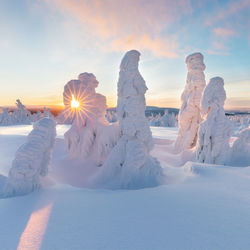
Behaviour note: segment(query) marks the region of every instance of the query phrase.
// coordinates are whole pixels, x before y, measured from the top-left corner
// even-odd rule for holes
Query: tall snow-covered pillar
[[[202,114],[203,121],[201,122],[198,135],[198,141],[196,151],[196,157],[198,162],[213,164],[225,164],[227,160],[230,155],[230,150],[229,141],[233,131],[233,128],[231,122],[225,115],[224,107],[224,103],[226,99],[226,93],[224,89],[224,82],[222,78],[218,77],[213,77],[209,82],[204,91],[201,104]]]
[[[17,151],[15,155],[15,159],[13,160],[11,169],[10,169],[6,185],[4,191],[4,196],[11,196],[27,194],[40,187],[40,183],[39,176],[46,176],[48,172],[48,166],[51,158],[52,150],[54,145],[56,134],[56,123],[51,119],[47,118],[43,118],[37,122],[33,125],[33,129],[30,133],[27,138],[27,142],[22,145]]]
[[[99,181],[104,182],[102,185],[112,188],[138,188],[148,186],[154,186],[161,183],[163,176],[161,167],[157,160],[150,156],[149,152],[153,147],[153,142],[148,120],[145,116],[145,111],[146,105],[144,96],[147,89],[145,82],[138,69],[138,66],[140,55],[139,51],[132,50],[127,52],[121,62],[118,84],[118,98],[117,111],[120,130],[122,135],[117,144],[112,150],[103,166],[103,169]]]
[[[186,149],[192,148],[196,145],[199,126],[201,121],[200,108],[200,104],[203,91],[206,85],[204,72],[205,68],[205,65],[203,61],[203,55],[200,53],[195,53],[190,55],[186,58],[186,62],[188,71],[185,88],[182,94],[181,99],[182,103],[181,108],[179,112],[178,119],[179,128],[178,132],[178,136],[174,146],[176,152],[180,152]]]

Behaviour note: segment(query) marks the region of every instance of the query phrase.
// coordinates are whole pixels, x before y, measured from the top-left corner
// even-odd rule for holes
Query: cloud
[[[223,38],[232,36],[236,35],[236,31],[232,29],[228,28],[215,28],[214,27],[213,32],[216,36],[223,37]]]
[[[214,6],[213,11],[208,13],[205,19],[205,25],[210,29],[212,36],[212,41],[211,43],[212,47],[209,52],[211,54],[229,54],[230,48],[226,45],[233,39],[237,36],[242,38],[247,36],[246,30],[249,30],[250,26],[249,27],[250,22],[249,20],[250,0],[241,0],[235,1],[234,0],[225,2],[222,6],[218,1]]]
[[[79,27],[79,32],[87,38],[90,37],[96,41],[101,48],[110,51],[120,51],[135,48],[150,51],[157,57],[161,56],[171,58],[178,57],[178,39],[176,35],[172,35],[169,31],[173,25],[178,25],[182,17],[192,13],[192,9],[189,1],[185,0],[174,1],[170,0],[157,0],[153,1],[143,0],[94,0],[90,1],[86,0],[46,0],[48,6],[55,11],[59,10],[59,12],[71,22],[76,22]]]
[[[250,8],[250,1],[248,0],[239,0],[235,1],[229,1],[227,5],[220,8],[216,9],[216,13],[209,16],[206,21],[206,25],[211,26],[221,21],[227,20],[229,18],[233,16],[233,21],[237,20],[236,19],[240,14],[240,12]]]

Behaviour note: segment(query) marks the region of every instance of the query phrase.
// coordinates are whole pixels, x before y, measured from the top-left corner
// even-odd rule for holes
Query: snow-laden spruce
[[[172,111],[172,113],[169,113],[167,109],[166,109],[163,115],[161,117],[161,114],[158,114],[154,116],[152,115],[148,118],[150,125],[150,126],[159,127],[175,127],[177,123],[177,120],[175,115]]]
[[[180,152],[186,149],[192,148],[196,145],[199,126],[201,121],[200,108],[200,104],[203,91],[206,85],[204,72],[205,68],[205,65],[203,61],[203,55],[200,53],[195,53],[190,55],[186,58],[186,62],[188,71],[185,88],[182,94],[181,99],[182,103],[181,108],[179,112],[178,119],[178,123],[179,127],[178,136],[175,144],[175,148],[176,152]]]
[[[27,141],[18,149],[13,160],[11,169],[10,169],[6,185],[4,189],[4,196],[8,197],[9,196],[23,195],[27,194],[40,187],[40,176],[46,176],[48,172],[48,167],[50,162],[52,150],[55,142],[56,132],[56,123],[51,119],[47,118],[43,118],[37,122],[33,125],[33,129],[27,137]]]
[[[96,93],[95,89],[96,89],[99,83],[96,78],[92,73],[83,73],[79,75],[78,80],[71,80],[65,85],[63,94],[64,100],[66,120],[69,116],[73,120],[71,128],[64,135],[70,157],[85,158],[89,157],[94,151],[98,154],[94,156],[100,165],[116,142],[119,132],[117,125],[109,125],[105,117],[106,111],[106,97],[100,94]],[[79,106],[76,107],[72,106],[73,99]]]
[[[19,124],[26,125],[31,124],[31,120],[32,115],[31,114],[21,102],[19,99],[17,99],[15,105],[16,103],[16,109],[13,110],[13,112],[9,112],[9,110],[10,109],[6,108],[3,113],[0,114],[0,125],[4,126],[15,125]]]
[[[151,157],[149,153],[153,146],[152,136],[147,118],[145,116],[145,93],[147,89],[145,82],[138,69],[140,53],[136,50],[132,50],[127,52],[121,62],[118,84],[118,99],[117,112],[119,124],[122,135],[117,144],[112,150],[103,166],[97,181],[99,186],[113,189],[120,188],[129,188],[133,189],[154,186],[158,185],[163,182],[163,176],[162,169],[159,163],[155,158]]]
[[[249,127],[242,130],[240,132],[237,138],[232,147],[232,165],[237,166],[250,166],[250,125]]]
[[[202,163],[217,164],[223,164],[228,163],[230,155],[230,150],[229,141],[233,131],[232,123],[225,115],[224,107],[224,103],[226,99],[226,93],[224,89],[224,80],[219,77],[213,77],[209,82],[205,89],[202,97],[201,108],[203,121],[201,122],[198,135],[198,139],[196,155],[197,161]]]

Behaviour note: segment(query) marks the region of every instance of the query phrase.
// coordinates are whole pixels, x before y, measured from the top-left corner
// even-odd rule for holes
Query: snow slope
[[[85,168],[68,163],[60,169],[59,165],[65,148],[62,137],[68,126],[56,126],[58,135],[52,160],[50,179],[43,180],[45,188],[29,195],[8,199],[0,199],[0,249],[121,249],[242,249],[249,249],[250,245],[250,167],[234,167],[210,165],[188,162],[183,166],[180,154],[173,155],[170,151],[171,143],[177,136],[177,129],[171,128],[152,128],[153,136],[156,145],[151,154],[159,159],[168,177],[168,184],[152,188],[136,190],[119,190],[113,191],[96,189],[80,188],[74,186],[85,186],[86,182],[78,183],[83,175],[91,174],[91,164]],[[26,140],[25,136],[31,131],[31,126],[14,126],[0,128],[0,174],[6,176],[17,148]],[[71,178],[69,182],[64,176],[71,171]],[[0,190],[5,178],[0,175]]]

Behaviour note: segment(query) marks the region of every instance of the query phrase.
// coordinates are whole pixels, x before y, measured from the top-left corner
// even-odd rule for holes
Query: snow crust
[[[43,118],[37,122],[33,125],[33,129],[27,137],[27,141],[18,149],[16,153],[8,176],[7,183],[4,189],[4,196],[8,196],[23,195],[31,192],[36,189],[40,188],[40,176],[46,176],[48,173],[48,167],[50,162],[52,151],[54,144],[56,135],[55,122],[51,119],[47,118]]]
[[[198,162],[213,164],[226,164],[228,160],[230,163],[230,146],[229,144],[230,138],[233,132],[232,122],[225,116],[224,105],[226,98],[226,93],[224,89],[224,80],[219,77],[213,77],[209,82],[204,91],[201,104],[203,120],[200,126],[199,131],[198,142],[196,152],[196,157]]]
[[[185,88],[182,94],[181,99],[182,103],[181,108],[179,112],[178,118],[178,122],[179,128],[178,137],[175,143],[175,151],[178,152],[195,147],[197,140],[199,125],[201,121],[200,108],[200,104],[203,91],[206,85],[204,72],[205,68],[205,65],[203,61],[203,55],[200,53],[195,53],[190,55],[186,58],[186,62],[188,71]]]
[[[145,116],[145,93],[147,89],[145,82],[138,69],[140,53],[134,49],[126,53],[121,62],[118,84],[118,97],[117,112],[119,125],[121,132],[121,138],[119,139],[117,144],[110,153],[102,168],[101,174],[98,176],[97,185],[104,187],[113,189],[122,188],[127,188],[132,189],[152,186],[156,186],[163,182],[163,175],[161,167],[158,161],[149,154],[153,147],[152,135],[147,118]]]

